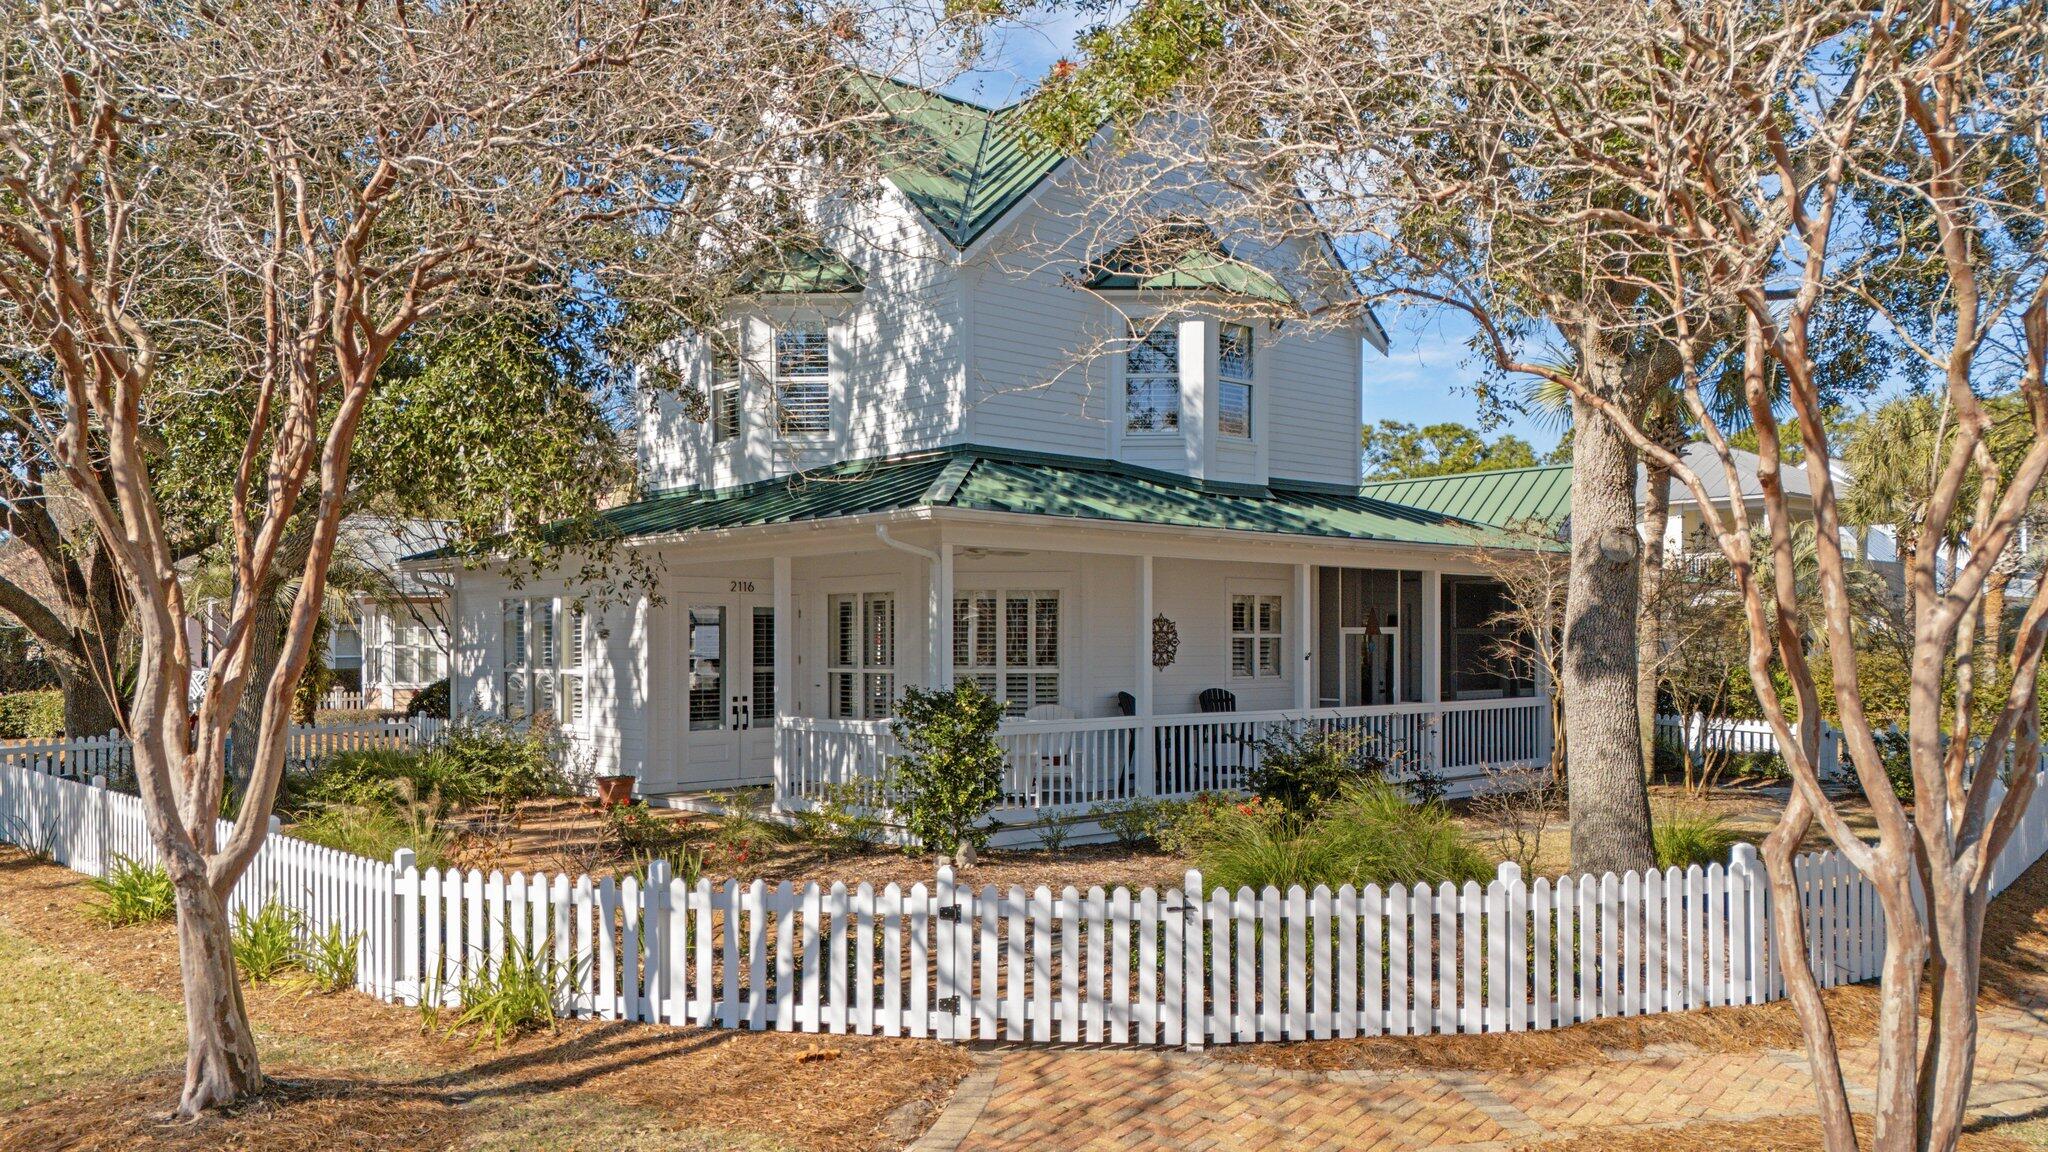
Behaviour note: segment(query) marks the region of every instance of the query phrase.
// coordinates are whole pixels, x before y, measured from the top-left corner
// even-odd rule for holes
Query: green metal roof
[[[889,79],[877,78],[875,96],[891,114],[888,139],[893,166],[888,176],[948,240],[965,249],[1060,163],[1063,154],[1027,130],[1022,103],[994,110]]]
[[[1288,306],[1296,304],[1291,294],[1266,270],[1233,257],[1209,229],[1200,225],[1168,224],[1124,243],[1094,261],[1095,272],[1085,285],[1094,290],[1214,290]]]
[[[601,514],[609,525],[628,537],[792,523],[921,508],[941,508],[1075,520],[1459,547],[1517,544],[1479,524],[1349,490],[1276,480],[1268,486],[1204,483],[1170,473],[1099,460],[1034,454],[969,446],[890,459],[847,464],[718,492],[686,491],[656,495]]]
[[[1370,482],[1360,490],[1365,495],[1498,528],[1527,524],[1560,525],[1569,516],[1572,468],[1569,464],[1552,465]]]
[[[748,294],[837,293],[862,291],[864,284],[859,272],[838,253],[822,246],[806,246],[777,253],[762,260],[761,265],[742,280],[739,290]]]

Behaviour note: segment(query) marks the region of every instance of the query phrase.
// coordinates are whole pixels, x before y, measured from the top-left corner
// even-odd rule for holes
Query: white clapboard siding
[[[271,834],[230,898],[237,914],[278,902],[297,911],[310,932],[337,930],[358,942],[358,989],[389,1001],[459,1003],[463,983],[523,957],[555,973],[562,1015],[755,1029],[1005,1041],[1189,1046],[1355,1036],[1516,1031],[1560,1027],[1590,1019],[1762,1002],[1782,996],[1782,978],[1771,958],[1773,911],[1755,850],[1739,845],[1727,866],[1527,880],[1507,864],[1487,884],[1210,891],[1196,872],[1168,890],[974,889],[943,868],[929,887],[683,883],[660,861],[627,878],[418,869],[407,851],[386,863]],[[8,763],[0,766],[0,827],[8,838],[83,873],[101,875],[120,857],[153,858],[140,800],[94,783]],[[1872,886],[1835,852],[1798,857],[1799,908],[1816,974],[1825,987],[1875,978],[1883,955],[1883,917]],[[2038,788],[1991,873],[2000,891],[2048,849],[2048,788]]]

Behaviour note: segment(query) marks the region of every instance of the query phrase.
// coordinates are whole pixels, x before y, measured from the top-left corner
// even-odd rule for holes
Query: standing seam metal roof
[[[1365,495],[1498,528],[1533,522],[1557,526],[1569,515],[1572,471],[1570,464],[1542,466],[1384,481],[1368,482],[1361,490]]]

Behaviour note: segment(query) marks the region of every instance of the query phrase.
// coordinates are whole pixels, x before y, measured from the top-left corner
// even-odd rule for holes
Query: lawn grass
[[[80,1083],[116,1076],[131,1076],[183,1056],[183,1017],[177,1005],[154,996],[135,993],[0,925],[0,1018],[10,1023],[0,1030],[0,1110],[9,1110]]]
[[[723,1031],[603,1022],[561,1022],[554,1031],[499,1046],[468,1036],[423,1035],[417,1012],[354,994],[309,995],[274,984],[243,987],[270,1085],[257,1100],[193,1124],[166,1124],[182,1076],[184,1039],[173,931],[162,923],[107,930],[89,922],[83,878],[0,847],[0,1021],[0,1152],[263,1149],[297,1152],[444,1152],[642,1152],[864,1152],[907,1145],[970,1065],[957,1049],[912,1041]]]

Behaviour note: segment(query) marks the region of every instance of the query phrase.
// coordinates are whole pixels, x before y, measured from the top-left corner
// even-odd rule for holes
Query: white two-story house
[[[899,126],[917,141],[872,202],[821,228],[829,243],[764,268],[722,332],[688,334],[645,395],[638,438],[645,498],[605,514],[631,548],[649,550],[663,571],[658,596],[593,617],[578,609],[576,586],[462,572],[454,592],[454,696],[458,711],[516,717],[552,712],[604,770],[634,775],[651,796],[770,784],[782,808],[811,802],[825,785],[878,771],[891,747],[887,721],[904,686],[976,681],[1007,705],[1013,808],[1067,807],[1236,785],[1268,726],[1309,717],[1367,731],[1388,754],[1416,757],[1455,781],[1495,764],[1546,759],[1546,714],[1533,683],[1498,652],[1500,593],[1477,556],[1498,535],[1485,523],[1372,498],[1360,488],[1361,387],[1386,340],[1368,313],[1342,331],[1292,322],[1343,278],[1331,267],[1321,287],[1290,282],[1299,254],[1267,264],[1180,216],[1126,242],[1100,245],[1075,192],[1079,169],[1029,142],[1015,113],[907,90],[890,93]]]

